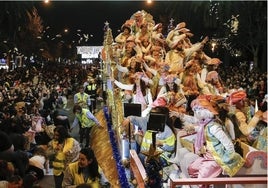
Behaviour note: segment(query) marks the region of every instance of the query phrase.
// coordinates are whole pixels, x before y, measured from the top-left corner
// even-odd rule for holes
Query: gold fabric
[[[113,157],[112,145],[111,145],[108,131],[105,116],[103,110],[100,110],[96,115],[96,117],[100,123],[100,126],[104,127],[103,128],[99,128],[95,125],[92,129],[91,136],[91,146],[95,154],[95,155],[100,167],[103,171],[105,176],[113,188],[120,188],[119,180],[116,163],[115,159]]]

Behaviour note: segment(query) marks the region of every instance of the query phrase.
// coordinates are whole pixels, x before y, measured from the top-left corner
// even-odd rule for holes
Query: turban
[[[241,90],[237,91],[236,91],[231,94],[227,99],[227,103],[232,104],[234,104],[246,98],[247,96],[245,91]]]
[[[208,110],[215,115],[219,114],[218,113],[214,108],[211,103],[207,100],[203,98],[201,99],[196,99],[191,102],[191,108],[193,109],[195,107],[201,107]]]

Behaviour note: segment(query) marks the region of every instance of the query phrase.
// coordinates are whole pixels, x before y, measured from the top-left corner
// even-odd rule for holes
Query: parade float
[[[94,127],[92,133],[91,145],[101,168],[105,176],[108,180],[111,186],[116,188],[139,187],[150,187],[150,181],[159,181],[161,169],[154,168],[158,165],[145,169],[142,165],[139,160],[137,155],[134,150],[130,151],[130,169],[132,176],[130,181],[130,177],[126,174],[126,168],[129,168],[122,159],[122,155],[121,134],[120,125],[124,118],[123,115],[122,93],[114,87],[110,78],[114,76],[116,69],[116,65],[119,61],[114,48],[115,42],[108,22],[106,22],[104,29],[104,37],[103,48],[101,53],[102,61],[102,77],[104,84],[103,89],[107,96],[107,100],[104,107],[96,114],[96,118],[100,121],[100,125],[104,128],[101,129]],[[228,182],[231,184],[243,183],[244,184],[267,184],[266,174],[267,176],[267,153],[265,152],[259,151],[245,144],[241,144],[243,148],[243,157],[247,160],[246,167],[241,172],[243,176],[229,178],[225,176],[219,178],[199,179],[195,179],[189,178],[182,174],[175,176],[169,178],[170,187],[175,187],[178,185],[204,184],[208,185],[213,184],[224,184]],[[137,12],[131,16],[131,18],[124,23],[130,25],[132,31],[136,32],[137,20],[133,17],[142,15],[141,20],[146,20],[149,28],[153,29],[156,25],[151,15],[142,10]],[[175,71],[183,71],[172,65],[172,69]],[[163,182],[160,181],[156,186],[161,188]],[[179,173],[179,167],[171,168]],[[149,151],[149,156],[154,154],[154,150],[151,154]],[[169,27],[172,28],[173,20]],[[136,180],[133,185],[132,179]],[[245,175],[249,175],[251,177],[245,177]],[[189,89],[189,92],[194,90]]]

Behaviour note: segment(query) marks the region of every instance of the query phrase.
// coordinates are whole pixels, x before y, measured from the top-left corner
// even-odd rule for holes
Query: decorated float
[[[126,82],[123,78],[132,76],[126,76],[120,73],[117,68],[118,64],[127,67],[131,60],[132,55],[128,56],[128,47],[134,49],[135,53],[135,58],[144,60],[150,68],[169,67],[169,73],[177,76],[181,81],[182,91],[188,101],[193,97],[203,94],[210,96],[216,95],[225,98],[227,93],[224,93],[223,86],[218,77],[216,70],[204,70],[199,78],[191,76],[197,73],[201,67],[196,66],[196,59],[191,59],[193,54],[201,54],[202,61],[206,62],[206,66],[219,66],[220,60],[216,58],[210,58],[202,51],[202,47],[209,40],[205,38],[200,42],[193,44],[189,39],[192,35],[189,29],[185,28],[186,24],[182,22],[173,27],[173,20],[168,27],[170,31],[166,37],[161,32],[157,32],[162,24],[156,24],[150,14],[142,10],[135,13],[122,26],[122,33],[114,38],[108,22],[105,23],[104,31],[105,31],[102,53],[102,78],[105,84],[103,89],[108,96],[105,106],[95,115],[104,129],[93,128],[92,133],[91,145],[94,150],[100,166],[109,182],[112,187],[124,188],[131,187],[154,187],[152,185],[156,185],[156,187],[163,187],[165,183],[163,179],[163,172],[167,174],[169,185],[167,186],[174,187],[181,185],[197,185],[202,184],[206,185],[217,184],[263,184],[267,185],[267,152],[252,147],[245,143],[241,143],[243,150],[243,158],[247,161],[245,166],[235,177],[227,177],[223,173],[221,177],[200,179],[201,178],[190,178],[181,171],[180,167],[174,164],[170,164],[167,172],[162,171],[165,169],[158,169],[154,166],[146,169],[141,163],[135,150],[129,150],[130,161],[124,161],[122,158],[122,131],[120,126],[123,119],[123,103],[122,99],[125,94],[114,85],[111,78],[116,78]],[[177,54],[174,54],[175,48],[183,39],[191,49],[186,59],[178,60]],[[191,136],[183,130],[178,130],[176,138],[181,140],[184,146],[191,150],[192,144],[192,139],[187,140]],[[144,42],[149,40],[152,45],[152,52],[150,55],[145,47],[140,46]],[[167,104],[170,99],[166,96],[153,104]],[[146,26],[149,31],[143,33],[141,28]],[[160,57],[151,55],[155,49]],[[123,34],[125,28],[130,33]],[[149,156],[154,155],[154,150],[151,154],[149,151]],[[152,184],[152,181],[159,182],[158,184]],[[174,175],[170,176],[171,172]],[[150,38],[148,39],[148,32]]]

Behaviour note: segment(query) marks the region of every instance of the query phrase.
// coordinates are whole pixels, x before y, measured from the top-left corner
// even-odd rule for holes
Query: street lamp
[[[211,49],[213,53],[214,51],[216,46],[216,42],[213,42],[211,43],[212,49]]]

